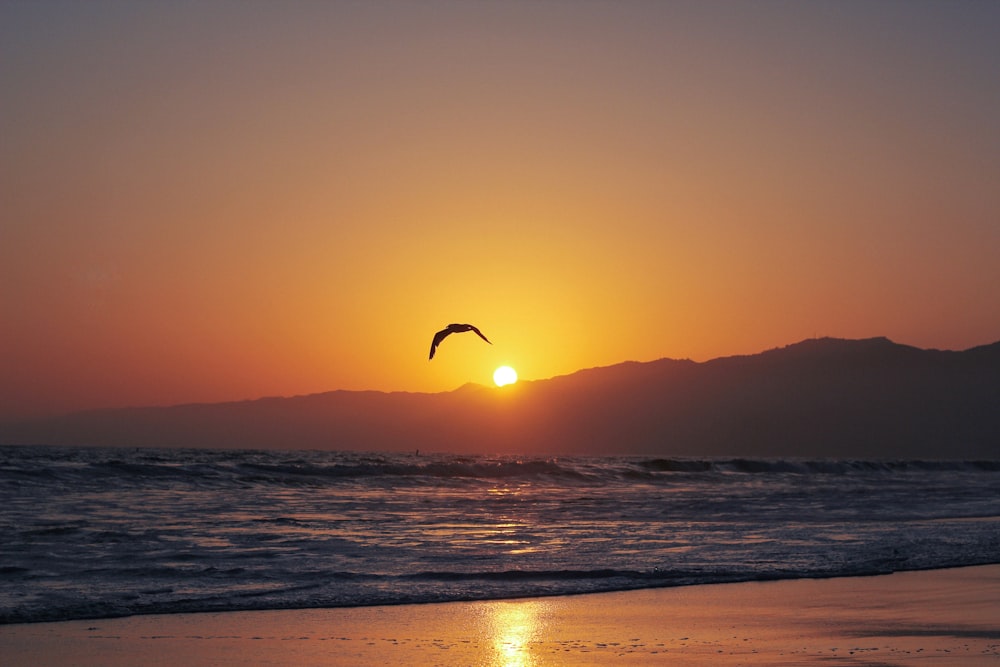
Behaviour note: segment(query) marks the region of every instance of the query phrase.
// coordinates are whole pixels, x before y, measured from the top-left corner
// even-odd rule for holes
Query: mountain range
[[[498,388],[469,384],[445,393],[343,391],[222,403],[100,410],[0,425],[0,443],[13,444],[260,448],[542,454],[847,458],[1000,459],[1000,342],[963,351],[924,350],[877,338],[859,340],[813,339],[752,355],[720,358],[703,362],[668,359],[646,362],[629,362]]]

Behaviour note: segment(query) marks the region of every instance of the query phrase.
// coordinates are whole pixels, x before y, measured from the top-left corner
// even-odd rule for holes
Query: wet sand
[[[519,600],[337,609],[163,615],[101,620],[0,626],[0,660],[6,665],[96,666],[153,665],[476,665],[490,666],[663,664],[676,665],[1000,665],[1000,564],[869,577],[732,584]]]

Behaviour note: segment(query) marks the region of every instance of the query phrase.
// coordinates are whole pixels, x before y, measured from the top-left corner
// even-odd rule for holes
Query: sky
[[[510,364],[523,379],[540,379],[625,361],[749,354],[815,337],[886,337],[922,348],[965,349],[1000,339],[1000,3],[983,1],[761,2],[541,1],[313,2],[66,2],[5,0],[0,15],[0,420],[94,408],[222,401],[338,390],[446,392],[470,381],[489,385],[495,367]],[[487,345],[473,334],[451,335],[428,361],[432,333],[452,322],[473,322],[494,344]]]

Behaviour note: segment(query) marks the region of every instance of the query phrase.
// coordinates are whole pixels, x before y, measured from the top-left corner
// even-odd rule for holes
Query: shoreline
[[[532,595],[517,595],[464,599],[440,600],[415,600],[335,605],[245,608],[230,609],[224,608],[213,609],[166,611],[154,611],[105,615],[86,616],[78,618],[29,620],[8,622],[0,621],[0,629],[5,627],[63,623],[111,621],[150,616],[162,617],[252,613],[327,611],[347,611],[356,609],[410,607],[456,604],[478,604],[532,600],[546,600],[552,598],[573,598],[583,596],[636,593],[694,587],[708,587],[745,584],[760,584],[786,582],[876,578],[898,574],[956,570],[980,567],[1000,566],[999,562],[935,567],[925,567],[903,570],[841,574],[822,574],[810,576],[767,577],[658,585],[643,587],[559,593],[539,593]]]
[[[380,664],[577,665],[636,664],[668,660],[673,665],[719,664],[980,665],[1000,663],[1000,564],[913,571],[871,576],[708,584],[617,592],[501,600],[293,610],[186,613],[86,620],[0,625],[0,652],[6,663],[90,666],[148,665],[275,664],[324,665]]]

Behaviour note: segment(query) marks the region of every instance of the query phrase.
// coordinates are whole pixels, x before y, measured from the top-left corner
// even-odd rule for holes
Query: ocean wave
[[[850,461],[782,459],[630,457],[490,457],[369,453],[41,448],[0,448],[0,623],[157,613],[370,605],[537,596],[766,579],[842,576],[989,563],[1000,559],[1000,463],[975,461]]]
[[[1000,473],[1000,461],[924,460],[838,460],[719,458],[568,457],[564,458],[501,457],[489,458],[433,454],[422,456],[391,454],[381,455],[328,452],[301,452],[290,455],[285,452],[181,450],[182,454],[165,450],[144,450],[0,447],[0,476],[10,483],[26,485],[50,483],[54,479],[75,483],[147,483],[152,480],[168,484],[178,482],[199,485],[229,484],[234,481],[252,484],[319,485],[364,481],[422,484],[443,482],[550,481],[558,483],[598,484],[666,481],[682,475],[793,475],[898,474],[928,472]]]
[[[801,474],[897,473],[914,472],[1000,472],[1000,461],[930,460],[834,460],[778,459],[715,458],[709,459],[658,459],[638,460],[636,466],[642,470],[654,472],[677,472],[682,473],[703,472],[759,474],[778,473]]]

